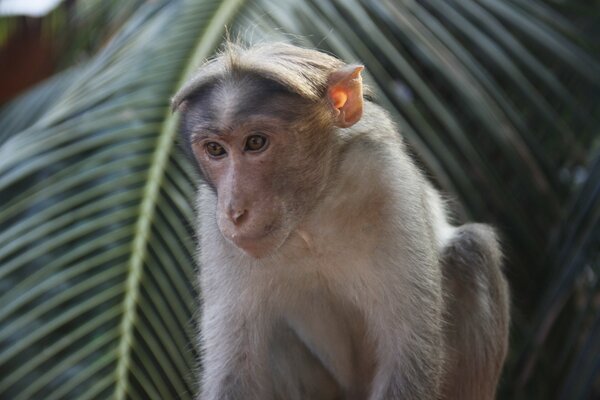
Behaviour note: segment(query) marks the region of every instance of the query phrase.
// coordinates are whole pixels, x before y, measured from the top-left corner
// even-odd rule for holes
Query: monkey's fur
[[[222,53],[204,65],[177,93],[172,104],[181,114],[181,132],[187,149],[204,178],[198,193],[200,282],[202,297],[201,338],[202,370],[200,399],[285,399],[439,399],[478,400],[493,399],[507,348],[509,313],[507,284],[501,270],[501,252],[492,228],[475,223],[452,228],[448,221],[442,199],[407,154],[402,138],[384,110],[363,98],[358,66],[349,66],[329,55],[284,44],[267,44],[245,49],[229,42]]]

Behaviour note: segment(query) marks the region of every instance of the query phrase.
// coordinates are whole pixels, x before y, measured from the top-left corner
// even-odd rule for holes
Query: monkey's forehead
[[[190,96],[212,82],[225,79],[234,76],[241,76],[245,74],[254,74],[276,82],[282,85],[292,92],[310,100],[318,100],[325,94],[329,76],[332,72],[345,65],[342,61],[327,54],[314,50],[306,49],[282,43],[267,44],[246,48],[231,43],[226,46],[224,51],[201,66],[179,90],[172,99],[172,106],[175,110]]]
[[[226,81],[208,86],[203,90],[190,97],[186,102],[185,112],[182,112],[182,130],[190,135],[194,132],[205,132],[220,133],[244,126],[268,125],[272,128],[290,126],[299,120],[305,118],[312,102],[296,94],[290,92],[278,84],[260,77],[247,77],[243,79]]]

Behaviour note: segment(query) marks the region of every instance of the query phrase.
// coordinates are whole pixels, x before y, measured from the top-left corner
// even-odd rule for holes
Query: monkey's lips
[[[229,241],[245,253],[256,259],[264,257],[271,253],[279,247],[283,241],[277,234],[277,230],[271,227],[268,228],[256,233],[244,233],[234,232],[229,235],[225,235]]]

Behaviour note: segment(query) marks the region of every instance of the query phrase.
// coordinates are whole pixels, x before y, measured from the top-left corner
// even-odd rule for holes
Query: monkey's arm
[[[479,224],[468,224],[458,227],[455,234],[442,250],[441,256],[444,292],[446,304],[445,311],[447,351],[446,372],[443,388],[444,399],[485,400],[493,399],[507,348],[509,320],[509,301],[507,284],[501,269],[502,257],[495,233],[490,226]]]
[[[385,319],[389,322],[393,319],[400,322],[394,331],[388,331],[385,337],[380,338],[382,346],[380,349],[378,370],[375,378],[370,400],[398,399],[409,400],[438,400],[440,393],[440,384],[444,362],[444,351],[442,327],[439,322],[441,319],[440,312],[436,310],[434,304],[441,306],[435,297],[435,293],[427,294],[422,293],[418,295],[430,297],[421,303],[419,308],[419,301],[414,297],[414,303],[402,311],[398,308],[396,313],[389,313]]]
[[[380,298],[390,305],[378,304],[379,309],[374,310],[381,320],[379,325],[384,335],[379,338],[379,364],[370,399],[375,400],[393,399],[414,400],[435,400],[439,399],[445,354],[443,335],[442,316],[443,299],[441,285],[441,278],[437,265],[437,261],[433,256],[433,245],[424,236],[419,244],[414,236],[410,249],[412,254],[397,254],[402,264],[392,263],[387,275],[380,277],[386,281],[382,288],[387,293],[380,293]]]
[[[331,374],[292,328],[282,319],[265,318],[266,309],[257,315],[251,311],[233,314],[230,307],[212,306],[208,305],[203,318],[203,327],[204,373],[201,400],[243,400],[247,399],[266,400],[284,399],[289,400],[329,400],[342,398],[341,389]],[[242,309],[238,306],[235,311]]]
[[[264,370],[266,364],[263,339],[264,335],[254,329],[262,327],[251,314],[238,313],[241,307],[232,308],[230,304],[205,302],[201,324],[201,346],[203,359],[203,371],[200,400],[236,400],[260,398],[270,399],[265,394],[268,389],[268,384],[263,377],[268,376]]]

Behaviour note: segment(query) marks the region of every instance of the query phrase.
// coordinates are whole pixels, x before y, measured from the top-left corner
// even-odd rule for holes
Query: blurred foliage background
[[[416,159],[453,202],[457,222],[473,220],[496,224],[502,236],[513,300],[511,348],[498,397],[502,399],[600,399],[600,1],[484,0],[277,0],[65,0],[45,17],[0,16],[0,188],[0,399],[189,399],[195,392],[194,316],[197,309],[193,236],[195,175],[177,147],[176,116],[170,115],[169,99],[188,74],[219,47],[227,27],[231,36],[246,42],[284,40],[325,50],[349,61],[362,61],[377,101],[393,114]],[[0,13],[8,14],[7,5],[0,2]]]

